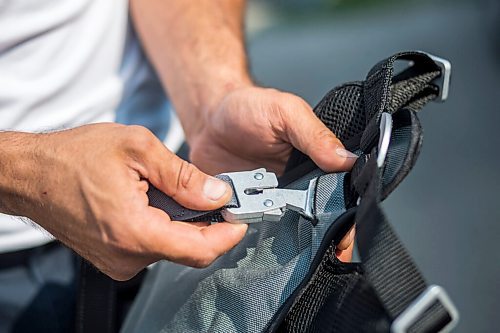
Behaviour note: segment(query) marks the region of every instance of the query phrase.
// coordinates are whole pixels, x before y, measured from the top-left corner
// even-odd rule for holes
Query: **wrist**
[[[30,216],[33,208],[37,206],[37,193],[36,189],[39,184],[40,180],[36,175],[39,168],[37,160],[39,141],[44,134],[37,134],[18,132],[0,132],[0,212],[12,215],[25,216]]]
[[[195,111],[194,110],[195,117],[190,118],[190,121],[183,125],[188,143],[192,142],[203,130],[206,126],[210,124],[210,120],[214,113],[218,110],[221,103],[226,96],[237,90],[254,86],[252,79],[246,74],[241,74],[237,75],[233,73],[224,73],[224,71],[220,71],[218,77],[213,79],[212,82],[216,82],[216,84],[207,83],[205,87],[199,91],[202,91],[199,100],[200,102]]]

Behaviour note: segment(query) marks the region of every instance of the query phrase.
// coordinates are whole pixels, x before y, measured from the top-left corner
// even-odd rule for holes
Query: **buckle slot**
[[[437,102],[444,102],[448,98],[450,82],[451,78],[451,64],[449,60],[434,55],[426,52],[423,52],[433,60],[437,66],[439,66],[441,70],[441,75],[432,82],[439,87],[439,93],[438,97]]]

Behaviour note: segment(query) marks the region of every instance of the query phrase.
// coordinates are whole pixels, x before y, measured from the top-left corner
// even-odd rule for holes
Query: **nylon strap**
[[[107,276],[100,272],[94,267],[83,259],[81,259],[78,293],[78,297],[76,311],[76,333],[82,333],[93,332],[112,333],[117,331],[116,314],[116,282]]]
[[[360,176],[360,180],[368,180],[367,184],[356,183],[364,190],[361,201],[356,214],[357,228],[356,238],[365,278],[370,284],[392,320],[399,316],[426,288],[426,282],[406,250],[397,237],[382,211],[380,206],[381,184],[381,170],[377,167],[375,158],[370,158]],[[422,314],[412,327],[409,332],[439,332],[452,318],[441,304],[438,303]]]
[[[149,183],[147,194],[149,201],[149,205],[165,211],[172,220],[190,222],[196,221],[197,222],[220,222],[224,220],[220,212],[222,209],[227,208],[239,207],[239,205],[232,181],[228,175],[217,175],[215,177],[224,181],[230,185],[233,190],[233,194],[229,202],[224,206],[217,210],[209,211],[202,211],[192,210],[182,206],[170,197]]]

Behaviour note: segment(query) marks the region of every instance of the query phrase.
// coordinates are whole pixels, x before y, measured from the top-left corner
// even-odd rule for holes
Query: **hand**
[[[247,226],[224,223],[210,225],[206,223],[184,223],[172,221],[164,212],[148,205],[147,191],[148,181],[187,208],[202,210],[211,210],[223,206],[231,197],[231,189],[227,184],[201,172],[194,166],[180,159],[168,150],[146,128],[113,124],[96,124],[48,134],[31,134],[24,138],[24,147],[32,147],[29,154],[35,163],[28,168],[23,168],[23,176],[29,186],[22,186],[24,201],[10,206],[10,213],[27,216],[41,225],[58,239],[94,264],[99,269],[114,279],[123,280],[131,278],[148,264],[164,259],[196,267],[204,267],[237,244],[244,236]]]
[[[325,171],[336,172],[350,170],[357,156],[345,150],[342,144],[328,128],[315,116],[311,107],[302,99],[295,95],[274,90],[247,85],[233,90],[228,93],[206,112],[205,116],[198,124],[196,134],[188,138],[191,149],[191,161],[206,173],[214,174],[226,171],[248,170],[263,167],[281,174],[293,146],[310,156],[315,163]],[[338,247],[340,260],[349,261],[352,254],[354,232],[347,235]]]

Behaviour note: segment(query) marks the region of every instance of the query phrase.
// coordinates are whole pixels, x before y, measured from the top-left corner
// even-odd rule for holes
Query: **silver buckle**
[[[232,180],[234,191],[239,203],[239,207],[229,208],[223,209],[221,213],[226,222],[239,223],[252,223],[268,221],[272,222],[276,222],[280,220],[287,209],[295,211],[309,219],[313,219],[312,206],[312,201],[316,179],[311,180],[307,190],[277,189],[278,181],[276,176],[273,172],[268,172],[263,168],[250,171],[224,173]]]
[[[438,97],[437,102],[444,102],[448,98],[449,90],[451,75],[451,63],[447,59],[441,58],[432,54],[425,52],[423,52],[431,58],[441,69],[441,75],[432,82],[439,87],[439,93]]]
[[[440,332],[450,332],[457,325],[459,318],[459,314],[456,308],[444,289],[442,287],[435,285],[431,285],[414,300],[393,322],[391,326],[391,333],[405,333],[424,313],[428,308],[438,301],[447,311],[451,319],[449,323]]]

